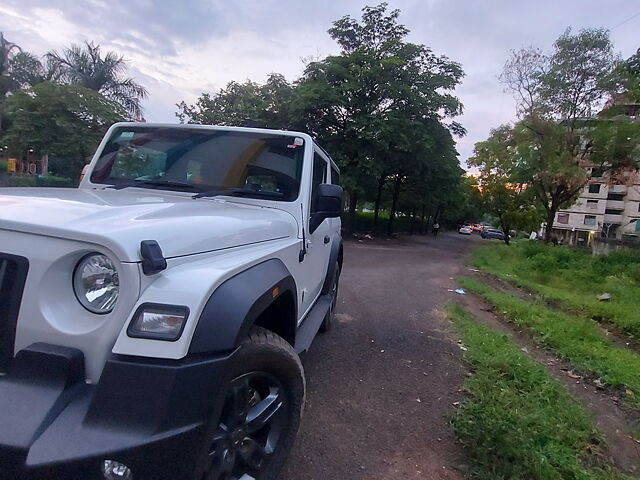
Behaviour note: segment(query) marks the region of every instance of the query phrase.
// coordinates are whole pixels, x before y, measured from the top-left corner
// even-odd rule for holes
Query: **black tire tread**
[[[242,343],[245,344],[260,344],[283,351],[291,360],[295,362],[302,373],[303,387],[304,387],[305,397],[303,397],[303,405],[306,394],[306,379],[304,373],[304,369],[302,364],[300,358],[293,348],[285,339],[273,332],[265,328],[253,325],[251,328],[247,337]]]

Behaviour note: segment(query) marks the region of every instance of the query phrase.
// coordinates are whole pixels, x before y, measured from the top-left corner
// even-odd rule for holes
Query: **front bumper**
[[[9,374],[0,380],[0,479],[103,479],[100,468],[105,459],[118,461],[132,469],[134,479],[191,479],[198,476],[211,418],[215,418],[222,403],[228,363],[234,355],[212,358],[190,358],[174,361],[114,356],[106,363],[98,385],[87,385],[84,380],[84,358],[79,350],[45,344],[36,344],[18,352],[10,367]]]

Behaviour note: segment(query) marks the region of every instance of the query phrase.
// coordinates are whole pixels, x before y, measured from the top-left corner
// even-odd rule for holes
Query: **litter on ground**
[[[462,295],[466,295],[467,293],[464,289],[460,288],[456,289],[448,289],[449,292],[453,292]]]

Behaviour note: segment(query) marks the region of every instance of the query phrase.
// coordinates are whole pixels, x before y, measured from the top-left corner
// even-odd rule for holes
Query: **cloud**
[[[357,0],[302,2],[298,0],[245,0],[238,2],[219,0],[193,0],[180,2],[165,0],[86,0],[3,0],[0,10],[0,27],[8,39],[37,54],[92,39],[105,49],[118,51],[128,59],[131,75],[149,89],[150,97],[145,102],[145,116],[152,121],[175,121],[175,104],[181,100],[194,101],[201,92],[218,90],[231,80],[264,80],[270,72],[281,72],[291,81],[302,73],[301,56],[334,54],[339,50],[326,32],[333,21],[347,14],[358,18],[365,3]],[[410,40],[431,47],[434,52],[461,63],[466,74],[463,84],[455,91],[465,106],[464,113],[458,120],[467,128],[468,135],[457,143],[462,161],[472,153],[474,143],[487,137],[491,128],[514,119],[514,102],[497,80],[509,50],[532,44],[547,50],[566,27],[613,27],[612,40],[626,58],[638,48],[636,31],[640,25],[640,17],[616,27],[639,11],[638,3],[628,0],[539,0],[535,2],[515,2],[511,0],[389,0],[390,7],[402,10],[400,21],[411,29]]]

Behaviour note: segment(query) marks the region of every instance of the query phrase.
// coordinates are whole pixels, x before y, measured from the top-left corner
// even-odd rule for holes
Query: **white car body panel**
[[[213,291],[227,279],[267,259],[277,258],[287,265],[292,265],[292,261],[297,261],[300,244],[298,240],[286,239],[256,245],[250,248],[234,248],[226,251],[171,260],[167,270],[151,277],[152,281],[143,291],[124,324],[113,349],[113,353],[162,358],[180,359],[186,356],[199,318],[205,305]],[[127,328],[138,306],[146,302],[186,306],[190,309],[189,319],[180,338],[173,342],[128,337]],[[291,271],[292,275],[298,284],[302,271]]]
[[[140,241],[152,238],[160,244],[166,258],[170,258],[262,242],[297,235],[298,230],[295,217],[281,210],[260,205],[252,205],[216,198],[192,199],[190,194],[135,188],[121,191],[103,190],[41,188],[20,189],[6,188],[0,197],[0,225],[4,229],[69,239],[103,245],[115,253],[121,262],[140,262]]]
[[[140,290],[139,264],[129,264],[118,262],[113,252],[100,245],[25,233],[14,232],[0,229],[0,250],[4,253],[22,256],[29,259],[29,271],[21,303],[15,342],[15,352],[37,342],[42,342],[80,349],[85,355],[87,378],[94,381],[98,378],[106,359],[110,352],[123,321],[138,298]],[[92,252],[98,252],[109,256],[116,264],[122,285],[120,297],[113,311],[105,315],[96,315],[83,308],[75,297],[72,286],[72,277],[75,265],[85,255]]]

